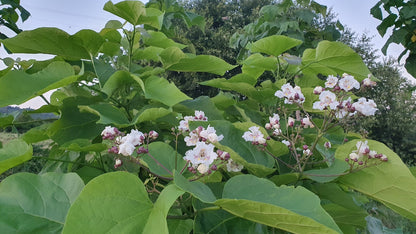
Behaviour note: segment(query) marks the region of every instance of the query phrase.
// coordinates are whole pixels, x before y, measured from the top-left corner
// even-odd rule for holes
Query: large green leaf
[[[326,168],[309,170],[304,172],[304,176],[305,176],[313,180],[318,182],[323,183],[329,182],[339,177],[339,176],[350,168],[345,162],[344,160],[336,159],[335,159],[333,163],[328,167]]]
[[[238,233],[267,233],[267,226],[254,222],[247,220],[231,214],[223,210],[213,210],[201,211],[197,210],[197,215],[195,219],[195,225],[194,233],[200,234],[211,233],[231,234]]]
[[[55,173],[47,173],[42,175],[38,175],[27,173],[20,173],[9,176],[0,185],[0,209],[2,213],[0,217],[0,229],[4,233],[59,233],[61,232],[69,209],[83,188],[84,184],[80,177],[74,173],[65,174]]]
[[[340,177],[339,182],[348,186],[372,198],[381,202],[398,213],[412,220],[416,220],[416,179],[411,173],[407,167],[402,161],[399,156],[382,143],[368,139],[368,144],[369,148],[385,155],[388,157],[388,162],[384,162],[376,166],[374,166]],[[353,140],[339,147],[338,148],[335,155],[336,158],[344,160],[353,150],[356,150],[356,143],[360,140]]]
[[[188,58],[182,58],[176,63],[165,68],[168,70],[184,72],[206,72],[215,74],[220,75],[224,75],[227,71],[231,70],[237,66],[234,66],[229,64],[223,60],[217,57],[209,55],[199,55],[194,57]]]
[[[258,53],[256,53],[246,58],[243,62],[242,70],[243,74],[247,74],[253,77],[257,78],[261,75],[262,75],[265,70],[271,71],[275,71],[277,68],[277,58],[275,57],[266,57]]]
[[[50,90],[65,86],[76,81],[79,75],[75,75],[72,66],[64,62],[51,62],[45,69],[33,74],[28,74],[20,70],[11,71],[4,76],[0,78],[0,106],[5,106],[13,104],[20,104],[32,98],[42,94]]]
[[[153,76],[146,79],[145,84],[145,97],[149,99],[153,99],[158,101],[170,107],[176,104],[185,100],[192,99],[183,93],[172,83],[163,78]]]
[[[88,51],[91,56],[91,57],[97,55],[97,53],[104,41],[103,37],[98,33],[92,30],[85,29],[85,30],[78,31],[77,33],[72,36],[71,35],[71,39],[74,39],[76,43],[80,44],[81,45]]]
[[[97,123],[107,125],[115,125],[119,127],[129,126],[130,122],[124,112],[118,108],[108,103],[98,103],[100,104],[96,104],[85,106],[79,106],[81,112],[89,112],[95,114],[101,118],[97,121]]]
[[[299,186],[297,188],[285,186],[276,187],[272,182],[266,179],[258,178],[252,175],[240,175],[232,178],[226,183],[223,192],[223,198],[218,200],[214,203],[223,209],[237,216],[273,227],[296,233],[341,233],[341,231],[330,216],[325,211],[320,205],[320,201],[318,197],[303,187]]]
[[[148,35],[141,37],[143,38],[143,42],[145,45],[163,48],[173,47],[177,47],[181,49],[185,48],[187,46],[182,44],[181,44],[174,41],[166,36],[164,33],[160,32],[151,31],[147,31]]]
[[[18,139],[11,141],[3,146],[3,148],[0,148],[0,174],[11,168],[12,168],[22,163],[31,159],[32,158],[33,150],[32,146],[27,144],[25,141]]]
[[[215,196],[209,187],[203,183],[199,181],[195,181],[191,182],[181,175],[176,171],[174,173],[174,182],[176,186],[189,193],[200,200],[201,201],[205,203],[211,203],[215,202],[216,198]]]
[[[175,151],[171,146],[166,143],[162,142],[154,142],[150,144],[148,149],[151,156],[147,154],[141,156],[143,161],[144,160],[151,171],[152,172],[158,175],[166,177],[173,177],[173,174],[170,174],[167,170],[171,172],[175,170],[180,170],[184,167],[186,163],[182,156]]]
[[[171,113],[173,113],[172,112],[165,108],[159,107],[161,108],[152,108],[146,109],[141,112],[139,112],[136,116],[133,121],[134,124],[139,123],[141,123],[147,121],[154,121]]]
[[[160,30],[163,24],[164,14],[165,13],[155,8],[145,8],[146,14],[140,16],[139,21],[140,24],[145,24],[153,27],[159,30]]]
[[[80,37],[87,40],[79,40],[79,38],[71,36],[62,30],[55,28],[38,28],[30,31],[24,31],[12,38],[9,38],[1,41],[7,49],[14,53],[38,53],[58,55],[70,60],[89,59],[91,58],[88,50],[92,51],[93,45],[89,39],[85,38],[85,35]],[[89,49],[86,49],[83,44],[88,41],[87,45]]]
[[[285,36],[281,35],[274,35],[272,36],[266,37],[259,40],[253,43],[251,47],[251,51],[254,52],[259,52],[264,53],[269,55],[278,56],[284,52],[292,48],[301,44],[302,44],[302,41]]]
[[[333,75],[347,73],[354,76],[357,80],[361,81],[368,76],[370,72],[367,67],[362,60],[360,56],[356,53],[349,47],[343,43],[339,42],[322,41],[318,45],[316,49],[309,49],[305,50],[302,58],[302,62],[303,66],[301,67],[304,73],[329,75]]]
[[[59,144],[63,144],[66,142],[74,140],[78,138],[87,139],[93,139],[98,136],[103,129],[105,125],[96,124],[96,121],[100,118],[96,115],[91,113],[85,112],[80,112],[78,105],[87,105],[91,104],[91,100],[86,98],[78,97],[75,98],[71,97],[64,99],[61,109],[61,118],[53,123],[48,130],[48,134],[53,140]]]
[[[137,176],[126,172],[112,172],[97,177],[90,181],[86,186],[70,209],[64,227],[63,233],[168,233],[166,218],[168,212],[174,201],[184,192],[174,185],[166,186],[154,205],[150,200],[144,185]]]
[[[139,1],[124,1],[114,4],[110,1],[108,1],[104,6],[104,10],[114,14],[124,19],[130,23],[134,25],[138,25],[139,24],[139,20],[141,16],[146,15],[146,11],[145,7],[143,3]]]
[[[149,216],[148,222],[144,228],[143,233],[169,233],[168,227],[166,219],[168,213],[171,207],[177,198],[185,192],[173,184],[170,184],[162,190],[162,191],[154,205],[154,206]]]
[[[142,90],[144,90],[144,84],[142,80],[138,77],[126,71],[120,70],[115,72],[108,78],[108,79],[105,83],[105,84],[102,90],[108,95],[110,96],[115,92],[118,90],[131,85],[135,85],[141,87]]]

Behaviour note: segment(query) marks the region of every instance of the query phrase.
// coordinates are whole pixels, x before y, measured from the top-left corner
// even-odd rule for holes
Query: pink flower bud
[[[306,150],[308,149],[308,145],[303,145],[303,149]]]
[[[363,161],[359,161],[358,163],[359,165],[363,165]]]

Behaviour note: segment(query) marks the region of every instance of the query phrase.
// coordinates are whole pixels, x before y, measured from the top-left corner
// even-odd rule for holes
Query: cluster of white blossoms
[[[374,115],[377,110],[376,105],[373,100],[368,100],[365,98],[361,98],[356,102],[354,104],[349,96],[347,100],[339,100],[345,95],[338,95],[342,92],[348,92],[354,89],[360,89],[360,83],[352,76],[344,73],[340,80],[336,76],[329,75],[325,83],[325,88],[319,86],[314,88],[314,94],[319,95],[319,101],[313,102],[313,109],[324,110],[331,110],[335,111],[335,116],[338,118],[343,118],[347,116],[351,116],[359,113],[366,116]],[[374,82],[367,78],[363,82],[363,86],[375,86]]]
[[[299,86],[292,87],[289,83],[287,83],[281,86],[281,90],[279,90],[275,92],[275,96],[279,98],[285,98],[284,103],[287,104],[292,104],[296,103],[300,104],[304,103],[305,99],[304,95],[302,94],[301,89]]]
[[[225,136],[221,135],[217,135],[215,128],[208,125],[207,129],[201,126],[189,132],[189,125],[188,121],[207,121],[204,111],[195,111],[195,116],[186,116],[185,119],[180,122],[180,126],[177,128],[183,133],[189,133],[189,135],[184,138],[187,146],[196,146],[192,149],[187,151],[183,159],[190,163],[188,170],[193,173],[199,172],[201,174],[209,174],[213,171],[217,170],[220,165],[227,163],[227,170],[235,172],[241,171],[243,167],[232,160],[229,153],[219,150],[215,150],[214,144],[222,140]]]
[[[358,162],[358,165],[362,165],[367,163],[367,160],[372,159],[379,159],[382,161],[388,161],[388,159],[386,155],[377,153],[376,151],[370,149],[368,145],[368,141],[358,141],[356,145],[357,149],[352,151],[349,155],[345,160],[353,165],[354,163]]]
[[[135,129],[132,129],[131,132],[126,135],[122,132],[120,132],[117,128],[110,126],[106,126],[104,130],[102,131],[101,135],[104,140],[109,140],[113,142],[113,146],[108,149],[109,153],[117,154],[125,156],[132,156],[135,151],[139,154],[149,152],[143,147],[138,147],[144,144],[149,142],[149,141],[157,139],[159,134],[153,130],[148,133],[143,133]],[[122,160],[116,157],[114,167],[117,168],[122,165]]]
[[[131,132],[126,135],[118,130],[117,128],[108,126],[102,131],[101,135],[104,140],[113,140],[115,145],[108,150],[110,153],[119,154],[126,156],[130,156],[133,154],[137,147],[143,144],[148,140],[154,140],[158,137],[158,133],[152,130],[148,133],[143,133],[135,129],[132,129]],[[142,147],[138,149],[138,153],[143,153]]]
[[[256,144],[256,145],[260,144],[264,144],[266,143],[266,139],[265,139],[263,134],[259,129],[259,127],[255,126],[253,126],[249,128],[249,131],[246,131],[243,135],[242,137],[245,141],[252,142],[252,144]]]
[[[207,121],[208,119],[203,111],[200,111],[196,110],[194,116],[185,116],[183,120],[180,121],[178,128],[181,132],[185,132],[189,131],[189,121]]]

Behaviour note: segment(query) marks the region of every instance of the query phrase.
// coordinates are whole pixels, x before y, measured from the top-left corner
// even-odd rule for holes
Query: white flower
[[[115,161],[114,168],[118,168],[118,167],[122,166],[123,162],[121,160],[117,158]]]
[[[368,155],[370,159],[371,158],[375,158],[377,154],[377,152],[373,150],[371,150]]]
[[[307,156],[308,156],[312,155],[312,151],[311,153],[310,149],[305,149],[307,150],[303,150],[303,154]]]
[[[124,137],[122,138],[121,142],[123,143],[128,142],[135,146],[143,144],[145,137],[143,133],[137,130],[133,129],[132,128],[131,132]]]
[[[203,111],[195,111],[195,120],[201,120],[206,121],[208,120]]]
[[[202,130],[200,133],[200,137],[202,137],[206,139],[212,143],[215,143],[222,140],[225,137],[222,135],[218,136],[216,133],[216,130],[208,125],[207,129]]]
[[[354,77],[350,75],[346,75],[341,79],[339,81],[339,87],[344,90],[348,92],[349,91],[354,88],[357,89],[361,88],[360,87],[360,85],[358,81],[354,79]]]
[[[240,165],[235,162],[231,159],[229,159],[227,165],[227,171],[230,172],[239,172],[243,169],[243,165]]]
[[[259,127],[255,126],[253,126],[249,128],[249,131],[247,131],[243,134],[242,138],[243,137],[245,141],[256,142],[260,144],[262,144],[266,142],[266,141],[264,138],[264,136],[259,129]]]
[[[197,135],[199,134],[196,134],[192,132],[189,135],[184,138],[184,142],[185,141],[187,146],[195,146],[198,141],[199,143],[199,138],[201,138]]]
[[[368,141],[362,142],[364,141],[358,141],[356,144],[358,154],[361,156],[367,153],[367,151],[369,151]]]
[[[301,124],[306,128],[307,127],[313,128],[314,126],[312,122],[310,121],[309,117],[306,117],[301,120]]]
[[[333,110],[335,110],[339,104],[339,103],[336,99],[336,95],[333,93],[329,91],[324,91],[320,94],[319,99],[321,100],[314,103],[313,104],[313,109],[316,109],[323,110],[328,107]]]
[[[351,102],[351,98],[349,97],[348,99],[343,101],[340,106],[342,106],[342,108],[340,108],[336,111],[335,116],[339,119],[341,119],[347,116],[348,115],[353,115],[353,113],[350,113],[350,107],[352,106]]]
[[[214,151],[214,145],[210,144],[206,144],[203,142],[197,142],[195,148],[191,150],[188,150],[185,154],[184,160],[189,161],[195,166],[201,164],[205,164],[209,167],[218,156]]]
[[[114,127],[110,126],[106,126],[104,130],[103,130],[101,134],[102,136],[111,135],[113,136],[116,135],[116,132]]]
[[[331,143],[328,141],[329,142],[325,142],[324,147],[328,149],[332,147]]]
[[[305,100],[305,98],[301,91],[301,89],[299,86],[295,86],[294,88],[288,83],[281,86],[281,90],[276,91],[275,94],[278,98],[285,98],[285,99],[284,103],[287,104],[300,103],[300,104],[304,102]]]
[[[291,117],[289,117],[287,122],[287,126],[293,127],[295,122],[295,119]]]
[[[272,117],[270,115],[269,119],[269,122],[272,126],[279,123],[280,117],[279,115],[274,113]]]
[[[358,154],[353,152],[349,154],[349,157],[350,159],[355,161],[359,159],[360,158]]]
[[[323,89],[324,91],[323,87],[319,86],[318,86],[314,88],[313,92],[314,94],[318,94],[322,93]]]
[[[135,149],[135,145],[134,145],[131,143],[127,141],[128,142],[125,142],[120,145],[119,146],[119,152],[117,153],[124,155],[124,156],[128,156],[132,155]]]
[[[204,173],[208,172],[209,168],[210,167],[205,164],[199,164],[197,168],[198,172],[202,174],[206,174]]]
[[[379,158],[383,161],[388,161],[388,159],[386,155],[382,154],[383,155]]]
[[[292,144],[290,142],[286,140],[282,140],[282,143],[286,145],[288,147]]]
[[[370,99],[367,102],[367,99],[363,97],[361,98],[359,98],[357,102],[351,105],[355,108],[355,110],[366,116],[374,115],[375,113],[378,109],[376,108],[377,106],[374,101]]]
[[[334,88],[338,81],[338,78],[334,76],[330,75],[327,77],[327,81],[325,83],[325,87],[328,88]]]
[[[276,136],[278,136],[282,134],[282,133],[281,129],[276,129],[273,131],[273,135]]]

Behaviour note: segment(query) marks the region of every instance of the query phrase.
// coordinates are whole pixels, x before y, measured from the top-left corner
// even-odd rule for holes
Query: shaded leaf
[[[182,58],[176,63],[165,68],[168,70],[184,72],[206,72],[215,74],[220,75],[224,75],[227,71],[231,70],[236,67],[227,63],[223,60],[217,57],[209,55],[200,55],[190,58]]]
[[[145,97],[149,99],[153,99],[158,101],[170,107],[176,104],[185,100],[192,99],[183,93],[172,83],[163,78],[152,76],[150,77],[145,80]]]
[[[210,188],[206,185],[198,181],[189,182],[186,178],[181,175],[176,171],[175,170],[174,177],[174,184],[183,190],[191,194],[200,200],[205,203],[213,203],[216,199]]]
[[[320,201],[318,197],[299,185],[297,188],[285,186],[276,187],[271,181],[250,175],[240,175],[232,178],[224,185],[223,198],[218,200],[214,203],[223,209],[237,216],[277,228],[296,233],[341,233],[341,231],[332,219],[320,205]]]

